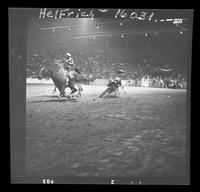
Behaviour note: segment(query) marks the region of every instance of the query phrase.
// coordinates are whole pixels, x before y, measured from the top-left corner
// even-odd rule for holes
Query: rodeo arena
[[[60,19],[48,18],[29,18],[28,29],[26,79],[26,165],[27,173],[31,175],[54,176],[89,177],[113,177],[152,178],[183,178],[186,174],[186,152],[187,84],[189,59],[188,40],[188,31],[191,30],[187,18],[181,10],[176,11],[156,10],[154,15],[149,9],[144,19],[140,19],[141,10],[138,10],[136,19],[120,17],[120,13],[115,18],[64,18]],[[102,14],[110,10],[100,10]]]

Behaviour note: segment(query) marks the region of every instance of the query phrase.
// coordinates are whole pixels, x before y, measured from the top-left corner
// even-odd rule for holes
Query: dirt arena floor
[[[84,85],[83,97],[77,100],[60,99],[57,97],[58,93],[53,94],[53,85],[34,85],[27,84],[26,119],[27,124],[26,137],[26,144],[27,172],[33,175],[74,176],[117,176],[180,177],[185,175],[186,165],[186,89],[164,89],[156,88],[126,87],[121,93],[120,97],[109,97],[102,99],[92,100],[105,89],[105,86]],[[66,89],[67,94],[70,91]]]

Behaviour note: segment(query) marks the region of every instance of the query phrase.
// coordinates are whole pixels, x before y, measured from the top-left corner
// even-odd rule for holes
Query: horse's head
[[[49,77],[50,73],[49,75],[49,70],[45,67],[43,67],[39,73],[38,75],[38,79],[42,80],[40,79],[44,78]]]

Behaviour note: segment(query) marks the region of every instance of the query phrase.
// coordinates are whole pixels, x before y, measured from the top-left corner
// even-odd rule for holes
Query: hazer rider
[[[75,93],[78,90],[75,87],[73,80],[73,79],[75,76],[76,75],[73,70],[74,70],[74,59],[73,59],[71,54],[70,53],[66,53],[63,59],[62,60],[63,67],[67,74],[67,75],[70,79],[68,86],[72,91],[71,94]],[[56,90],[56,88],[54,88],[54,93]]]
[[[69,71],[69,73],[72,69],[73,71],[74,65],[74,59],[73,59],[71,54],[70,53],[66,53],[66,54],[63,60],[65,70]]]
[[[78,74],[81,74],[78,68],[75,67],[75,64],[73,59],[70,53],[66,53],[65,58],[63,60],[63,65],[65,66],[63,66],[66,71],[67,71],[69,75],[72,79],[72,81],[74,77],[76,78]]]
[[[73,81],[73,78],[77,75],[74,71],[74,64],[75,66],[74,61],[74,59],[73,59],[71,54],[70,53],[66,53],[64,58],[63,61],[63,66],[70,78],[69,85],[68,85],[71,89],[72,90],[71,94],[72,94],[78,90],[76,89]]]

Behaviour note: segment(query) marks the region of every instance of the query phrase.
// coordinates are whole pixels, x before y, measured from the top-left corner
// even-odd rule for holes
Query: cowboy
[[[115,91],[121,86],[122,86],[122,83],[120,78],[118,77],[117,77],[113,80],[112,78],[107,85],[108,88],[102,93],[98,96],[98,98],[102,98],[103,97],[107,94],[109,94]]]
[[[122,83],[120,78],[118,77],[117,77],[113,80],[111,79],[107,86],[108,87],[112,87],[115,91],[118,87],[122,86]]]
[[[72,90],[71,94],[72,94],[78,90],[76,88],[74,82],[75,78],[77,81],[80,74],[81,74],[79,70],[79,69],[74,67],[74,61],[70,53],[66,53],[65,58],[63,60],[63,66],[66,71],[66,75],[70,78],[68,85],[68,87]]]
[[[64,64],[64,68],[69,71],[71,71],[74,67],[74,61],[70,53],[66,53],[64,60],[63,58]]]
[[[64,69],[72,80],[73,76],[71,73],[72,69],[73,71],[74,65],[74,61],[70,53],[66,53],[66,54],[62,61]]]

